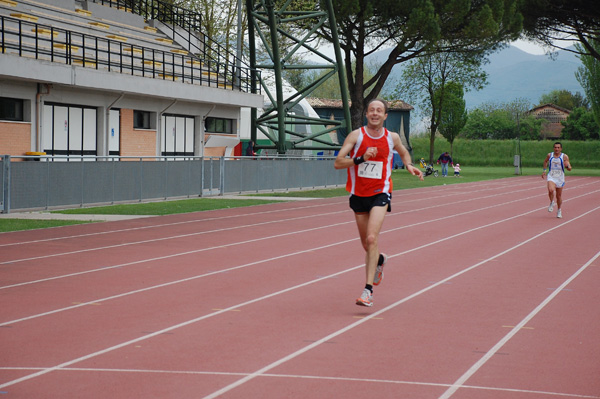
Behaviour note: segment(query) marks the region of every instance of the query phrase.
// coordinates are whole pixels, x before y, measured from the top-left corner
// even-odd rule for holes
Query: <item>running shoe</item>
[[[561,209],[558,209],[557,216],[557,218],[562,218],[562,214]]]
[[[383,269],[385,264],[387,260],[387,255],[382,253],[379,257],[373,284],[374,285],[376,286],[380,284],[383,279]]]
[[[552,212],[554,207],[554,202],[551,202],[548,208],[548,212]]]
[[[365,288],[362,293],[360,297],[356,300],[356,304],[362,306],[370,307],[373,306],[373,295],[371,291],[366,288]]]

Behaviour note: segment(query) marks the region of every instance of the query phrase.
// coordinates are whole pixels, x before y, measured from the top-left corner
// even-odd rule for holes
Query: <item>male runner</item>
[[[562,191],[565,184],[565,177],[564,168],[571,172],[572,168],[568,156],[562,152],[562,144],[559,142],[555,142],[553,149],[553,153],[549,153],[545,159],[543,165],[543,169],[542,178],[545,178],[548,165],[549,165],[549,171],[547,175],[547,181],[548,195],[550,200],[550,204],[548,208],[548,212],[552,212],[555,204],[554,200],[556,199],[557,211],[557,218],[562,218],[561,206],[562,204]]]
[[[413,166],[409,152],[402,144],[398,134],[387,130],[383,126],[388,114],[388,105],[384,100],[376,99],[369,102],[366,113],[367,125],[351,132],[346,138],[336,158],[334,165],[335,169],[348,169],[348,176],[346,188],[350,195],[349,204],[354,213],[362,245],[365,251],[366,284],[361,296],[356,300],[356,304],[369,307],[373,305],[373,286],[381,283],[383,276],[383,267],[386,261],[386,255],[379,253],[378,238],[386,212],[391,212],[392,181],[391,176],[392,170],[393,150],[397,151],[409,173],[423,179],[421,170]]]

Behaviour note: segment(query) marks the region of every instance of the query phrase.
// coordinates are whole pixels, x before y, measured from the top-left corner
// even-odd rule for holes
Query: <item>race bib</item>
[[[554,170],[550,171],[550,176],[553,177],[561,177],[562,175],[562,171],[558,170]]]
[[[358,165],[358,175],[359,177],[375,179],[381,179],[383,172],[383,162],[379,161],[366,161]]]

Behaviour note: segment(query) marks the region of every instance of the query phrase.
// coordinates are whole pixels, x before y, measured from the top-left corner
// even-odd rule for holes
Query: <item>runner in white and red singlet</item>
[[[562,152],[562,144],[559,142],[555,142],[553,149],[553,153],[549,153],[545,159],[543,165],[543,171],[542,178],[546,178],[547,182],[548,194],[550,200],[550,204],[547,211],[551,213],[556,203],[557,208],[557,218],[562,218],[562,212],[561,208],[562,202],[562,191],[565,184],[565,168],[570,172],[572,169],[568,156]],[[548,165],[549,167],[548,173],[546,174]]]
[[[384,100],[376,99],[369,102],[366,113],[367,125],[351,132],[346,138],[336,158],[334,165],[335,169],[348,169],[347,191],[351,194],[349,200],[350,206],[354,213],[362,245],[365,251],[366,285],[360,297],[356,301],[356,305],[373,306],[373,285],[377,285],[383,280],[383,267],[387,259],[386,255],[379,252],[378,239],[386,212],[391,212],[392,181],[391,176],[392,171],[393,149],[398,152],[407,171],[423,180],[423,176],[421,170],[413,166],[409,152],[402,144],[398,134],[387,130],[383,125],[388,115],[388,105]]]

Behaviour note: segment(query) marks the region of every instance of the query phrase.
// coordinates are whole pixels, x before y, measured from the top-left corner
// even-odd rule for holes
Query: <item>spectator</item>
[[[256,156],[256,152],[254,150],[254,145],[253,141],[249,141],[246,150],[246,156],[254,157]]]
[[[451,157],[448,152],[443,152],[440,156],[437,161],[437,165],[441,163],[442,169],[442,175],[443,177],[447,177],[448,173],[448,164],[454,165]]]
[[[456,163],[458,164],[453,165],[454,171],[454,177],[460,177],[460,170],[461,172],[460,164]]]

